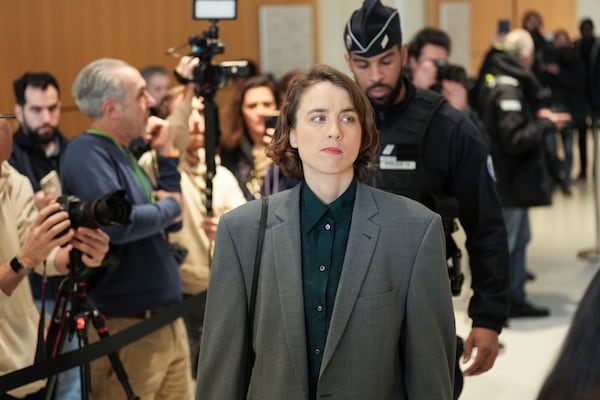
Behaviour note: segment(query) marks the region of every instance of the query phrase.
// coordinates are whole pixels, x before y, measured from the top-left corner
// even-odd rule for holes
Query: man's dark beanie
[[[361,8],[355,11],[351,16],[346,25],[344,32],[344,38],[346,50],[362,57],[372,57],[384,52],[394,47],[402,42],[401,28],[399,14],[397,10],[383,5],[379,0],[365,0]]]

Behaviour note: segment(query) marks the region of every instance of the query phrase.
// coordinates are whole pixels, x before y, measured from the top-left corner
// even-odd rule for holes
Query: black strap
[[[200,301],[198,296],[194,296],[159,313],[156,316],[138,323],[126,329],[80,349],[64,353],[55,357],[22,369],[0,376],[0,398],[6,391],[49,376],[88,362],[113,352],[126,345],[131,343],[148,334],[174,321],[178,318],[200,307]]]
[[[418,103],[419,107],[416,107],[411,108],[411,117],[416,121],[418,128],[416,128],[422,138],[425,138],[425,136],[428,131],[434,116],[445,101],[444,97],[435,92],[428,90],[417,89],[415,97],[415,107]]]
[[[268,204],[268,198],[263,196],[262,201],[260,223],[257,240],[251,292],[248,314],[247,354],[247,364],[245,389],[243,394],[245,400],[249,385],[255,359],[255,355],[252,344],[253,338],[253,325],[257,292],[258,282],[262,252],[266,227]]]

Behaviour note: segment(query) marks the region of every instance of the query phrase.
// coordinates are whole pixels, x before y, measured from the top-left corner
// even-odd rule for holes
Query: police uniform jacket
[[[419,179],[430,179],[430,189],[442,196],[456,199],[458,204],[458,218],[467,235],[466,248],[469,254],[473,292],[468,311],[475,327],[484,327],[500,332],[508,314],[508,253],[506,233],[494,181],[491,160],[479,131],[467,116],[444,102],[431,118],[419,155],[405,154],[413,152],[409,147],[421,145],[404,143],[407,137],[414,134],[409,128],[415,124],[410,120],[415,114],[415,107],[429,107],[419,103],[415,86],[405,79],[407,95],[403,103],[384,108],[375,107],[377,125],[380,132],[380,147],[376,162],[379,167],[373,184],[381,189],[409,196],[431,207],[418,193],[421,183],[415,182],[412,188],[407,188],[404,184],[421,162],[428,176]],[[380,179],[383,174],[392,175],[385,183]]]

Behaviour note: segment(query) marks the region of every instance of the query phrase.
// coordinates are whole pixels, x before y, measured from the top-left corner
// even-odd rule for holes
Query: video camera
[[[217,20],[211,20],[211,25],[207,31],[204,31],[202,35],[195,35],[189,38],[188,43],[192,48],[192,52],[188,55],[199,59],[199,63],[193,70],[193,75],[191,79],[184,78],[176,72],[175,74],[178,81],[183,84],[193,82],[197,84],[197,95],[205,97],[213,97],[216,91],[224,85],[228,78],[245,77],[249,77],[252,73],[252,67],[248,61],[228,61],[216,64],[212,60],[213,56],[224,53],[224,45],[218,38],[218,33]],[[170,54],[174,53],[173,48],[166,51]]]
[[[231,61],[215,64],[211,61],[213,56],[224,52],[224,44],[218,40],[218,29],[216,25],[216,21],[213,21],[208,31],[206,31],[200,36],[198,35],[190,37],[189,43],[192,47],[192,52],[190,56],[198,57],[200,61],[193,71],[193,81],[198,84],[200,95],[214,94],[217,89],[221,88],[228,78],[242,77],[246,77],[250,76],[250,67],[248,61]]]

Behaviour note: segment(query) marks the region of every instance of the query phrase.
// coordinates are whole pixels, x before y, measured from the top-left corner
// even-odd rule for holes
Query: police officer
[[[347,62],[357,82],[366,92],[375,110],[377,123],[380,133],[380,148],[376,159],[377,171],[372,175],[371,183],[379,188],[411,197],[422,202],[441,214],[448,228],[447,237],[451,234],[453,217],[457,216],[467,235],[466,247],[468,251],[471,269],[473,294],[469,306],[469,314],[473,321],[473,328],[465,342],[463,363],[471,359],[473,349],[478,348],[472,365],[464,371],[464,375],[476,375],[491,369],[498,353],[498,336],[507,318],[508,308],[508,261],[507,238],[495,186],[491,159],[477,129],[464,114],[450,106],[435,92],[418,89],[401,74],[408,54],[402,41],[398,10],[382,5],[379,0],[365,0],[362,7],[354,12],[346,24],[344,35]],[[457,366],[455,388],[455,398],[462,388],[462,376]]]

